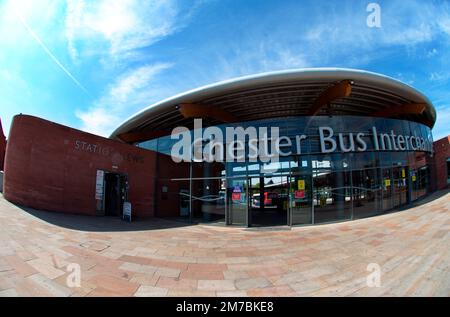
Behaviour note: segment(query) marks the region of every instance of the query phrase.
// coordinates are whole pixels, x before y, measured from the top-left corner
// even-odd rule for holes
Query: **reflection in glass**
[[[291,221],[293,225],[310,224],[312,223],[312,210],[311,206],[312,194],[312,180],[310,174],[304,174],[302,175],[294,175],[291,177],[290,192]]]
[[[251,226],[274,225],[287,225],[288,201],[288,191],[289,185],[287,176],[271,176],[269,177],[251,178],[249,186],[249,211],[251,211]]]
[[[360,170],[352,171],[353,199],[353,218],[357,219],[374,215],[381,212],[381,185],[378,176],[377,169],[366,169]]]
[[[352,198],[350,176],[350,172],[343,171],[333,172],[330,170],[315,170],[313,173],[313,184],[314,192],[313,196],[314,212],[314,223],[320,223],[343,220],[351,218]]]
[[[227,179],[227,203],[229,216],[228,221],[229,224],[242,225],[247,225],[248,220],[247,217],[247,179]]]
[[[381,170],[382,176],[382,210],[385,211],[390,210],[392,207],[392,184],[391,169],[389,168],[384,168]]]
[[[227,126],[256,127],[279,127],[281,135],[288,136],[292,142],[292,154],[279,158],[279,162],[264,163],[260,162],[194,163],[176,163],[171,160],[170,151],[175,141],[168,135],[137,144],[142,148],[157,152],[157,173],[152,181],[155,185],[155,203],[157,215],[184,217],[192,215],[193,220],[210,221],[223,221],[225,215],[227,224],[251,225],[300,224],[319,223],[371,216],[404,205],[425,195],[430,189],[430,153],[418,151],[374,151],[372,127],[376,127],[378,133],[401,135],[416,135],[432,142],[431,129],[419,123],[391,119],[351,116],[319,116],[315,117],[296,117],[251,121],[220,125],[223,130]],[[364,152],[342,153],[339,146],[334,153],[322,154],[317,129],[322,126],[332,127],[336,141],[339,133],[345,134],[363,132],[367,148]],[[298,135],[306,135],[299,145],[296,141]]]
[[[407,176],[408,174],[408,170],[406,166],[400,167],[394,167],[392,171],[393,181],[393,209],[404,205],[408,202],[408,180]]]

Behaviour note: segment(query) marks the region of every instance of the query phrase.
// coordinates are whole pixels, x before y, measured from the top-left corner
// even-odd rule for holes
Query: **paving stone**
[[[235,281],[236,288],[240,290],[246,290],[251,289],[262,288],[267,287],[272,285],[271,282],[266,279],[266,278],[261,277],[259,278],[258,278],[239,279]]]
[[[440,192],[421,201],[419,206],[403,211],[350,222],[306,227],[295,227],[290,230],[274,231],[203,225],[179,226],[167,220],[156,219],[142,220],[129,224],[130,231],[117,230],[117,221],[112,218],[80,217],[70,216],[74,223],[70,230],[45,221],[46,215],[66,222],[68,215],[36,211],[43,217],[36,217],[0,197],[0,296],[178,296],[183,297],[206,296],[255,296],[259,297],[298,296],[450,296],[450,233],[450,193]],[[69,288],[66,284],[69,263],[78,263],[81,269],[81,288]],[[371,273],[367,269],[369,263],[377,263],[381,269],[381,287],[367,287],[367,276]],[[110,226],[111,230],[98,231],[99,226]],[[133,230],[143,224],[150,230]],[[84,230],[76,229],[80,225]]]
[[[40,286],[50,293],[52,296],[61,297],[65,297],[69,296],[73,292],[67,287],[63,286],[52,280],[42,274],[38,273],[27,277],[30,281],[32,281]]]
[[[155,297],[166,296],[168,292],[168,289],[166,288],[157,287],[151,286],[147,286],[143,285],[145,286],[140,286],[136,293],[134,295],[138,297]]]
[[[0,297],[18,297],[19,295],[16,290],[17,289],[10,288],[12,289],[8,289],[0,291]]]
[[[226,291],[235,290],[234,282],[229,280],[199,280],[198,283],[198,288],[199,290],[212,291]]]

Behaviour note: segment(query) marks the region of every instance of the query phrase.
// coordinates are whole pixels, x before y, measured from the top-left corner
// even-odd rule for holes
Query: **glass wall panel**
[[[312,210],[313,186],[311,172],[312,174],[310,157],[305,155],[305,156],[292,157],[290,164],[291,169],[290,186],[290,221],[292,225],[297,225],[312,224]]]
[[[413,198],[411,199],[418,199],[426,195],[429,189],[429,171],[428,166],[422,166],[417,169],[413,170],[412,173],[411,179],[413,190]]]
[[[224,180],[219,178],[211,179],[206,179],[194,180],[192,182],[192,220],[195,222],[225,222],[225,192],[226,190]]]
[[[382,168],[381,170],[382,186],[382,210],[385,211],[391,210],[393,205],[392,202],[393,191],[392,188],[392,169],[390,168]]]
[[[357,219],[375,215],[381,213],[381,186],[377,169],[370,169],[356,170],[352,171],[353,199],[353,218]]]
[[[425,195],[430,188],[430,152],[403,150],[393,142],[398,135],[421,137],[431,145],[432,139],[430,128],[418,123],[392,119],[349,116],[316,116],[269,119],[219,125],[224,133],[226,127],[267,127],[270,135],[270,127],[279,127],[280,135],[289,137],[293,146],[282,147],[283,152],[290,150],[292,154],[280,157],[278,162],[263,163],[259,162],[203,163],[174,163],[170,157],[172,146],[179,140],[171,140],[169,135],[137,144],[142,148],[157,152],[157,175],[150,181],[154,182],[156,215],[161,216],[191,217],[203,221],[214,221],[225,218],[228,224],[250,225],[267,224],[311,224],[371,216],[406,204]],[[318,127],[330,127],[333,131],[332,139],[336,142],[336,149],[331,153],[322,153]],[[350,148],[358,133],[363,133],[362,138],[367,147],[362,153],[357,149],[344,152],[342,148]],[[385,134],[384,140],[388,145],[385,150],[376,150],[372,127],[376,128],[379,141],[380,134]],[[245,147],[247,154],[249,150],[248,143]],[[192,209],[187,208],[192,201]]]
[[[247,195],[248,191],[247,184],[247,179],[239,179],[227,178],[227,192],[228,224],[241,225],[248,226],[247,201]]]
[[[409,156],[410,157],[409,164],[411,177],[410,178],[411,188],[412,186],[411,195],[411,200],[416,200],[423,196],[428,192],[429,188],[429,170],[427,165],[427,161],[428,155],[424,152],[411,152]]]
[[[312,179],[311,174],[295,175],[295,174],[291,176],[290,183],[290,197],[291,217],[291,221],[292,225],[311,224],[312,222]]]
[[[352,200],[350,172],[344,171],[335,172],[325,169],[313,170],[313,188],[314,218],[314,223],[322,223],[350,219],[352,214]]]

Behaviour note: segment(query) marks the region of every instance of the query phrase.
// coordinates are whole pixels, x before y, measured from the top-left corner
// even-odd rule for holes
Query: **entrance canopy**
[[[295,116],[367,116],[402,119],[424,124],[432,128],[436,119],[435,109],[426,96],[410,86],[387,76],[360,70],[332,68],[316,68],[314,69],[301,69],[266,73],[229,80],[206,86],[183,93],[149,106],[124,122],[111,134],[111,138],[130,143],[138,142],[170,134],[171,130],[177,126],[192,127],[193,118],[201,118],[209,124],[213,125],[225,123]]]

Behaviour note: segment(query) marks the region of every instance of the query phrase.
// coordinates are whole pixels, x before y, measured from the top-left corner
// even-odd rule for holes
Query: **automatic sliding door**
[[[393,192],[394,190],[393,209],[404,205],[408,203],[408,186],[407,175],[408,175],[406,167],[393,167]]]
[[[389,168],[385,168],[381,170],[382,180],[382,210],[385,211],[392,209],[392,178],[391,173],[392,175],[392,170]]]
[[[274,176],[258,177],[249,178],[249,208],[251,223],[252,226],[262,226],[285,225],[288,224],[289,190],[288,176],[278,175],[272,175]]]

